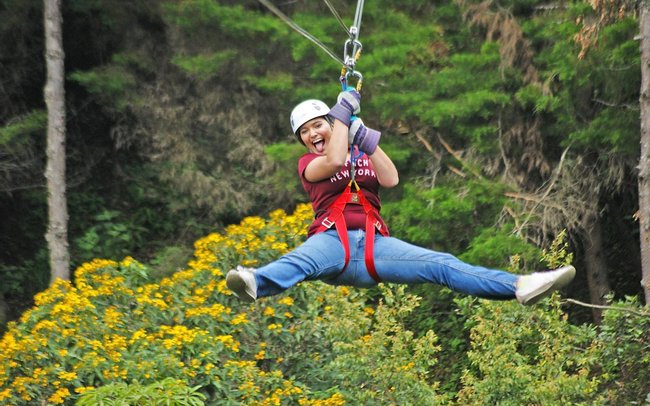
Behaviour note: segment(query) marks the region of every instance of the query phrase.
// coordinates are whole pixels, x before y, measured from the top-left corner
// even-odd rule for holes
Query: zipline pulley
[[[344,91],[349,85],[349,77],[354,75],[357,79],[356,90],[360,92],[362,85],[363,77],[361,73],[355,69],[356,63],[360,57],[363,46],[359,40],[361,22],[363,10],[364,0],[358,0],[353,24],[349,28],[348,33],[349,37],[344,44],[343,57],[344,65],[342,69],[340,80]]]

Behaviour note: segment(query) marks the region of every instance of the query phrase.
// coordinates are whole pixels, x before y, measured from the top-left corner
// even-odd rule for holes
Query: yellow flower
[[[248,267],[255,266],[257,266],[259,262],[257,259],[245,259],[241,261],[241,265]],[[248,249],[251,250],[251,248],[249,245]]]
[[[246,317],[246,313],[240,313],[232,319],[230,323],[233,325],[244,324],[248,323],[248,321]]]
[[[65,400],[65,398],[71,395],[70,391],[66,388],[60,388],[47,400],[55,404],[63,404]]]
[[[411,369],[415,366],[415,363],[413,362],[409,362],[408,364],[398,367],[398,371],[399,370],[407,371]]]
[[[12,390],[9,388],[7,388],[2,391],[0,391],[0,401],[2,401],[11,397]]]
[[[279,300],[278,301],[279,304],[283,304],[287,306],[291,306],[294,304],[294,300],[291,297],[287,296]]]
[[[121,319],[122,315],[115,307],[116,306],[109,306],[106,310],[104,316],[104,321],[109,328],[116,328]]]
[[[226,285],[226,280],[224,279],[217,284],[217,288],[218,292],[219,292],[226,295],[233,295],[232,291],[229,290]]]
[[[266,307],[263,313],[266,316],[273,316],[275,315],[275,311],[274,308],[270,307]]]
[[[216,336],[215,338],[216,340],[221,342],[226,348],[230,349],[235,352],[239,352],[239,347],[240,343],[234,339],[231,335],[222,335],[220,336]]]
[[[58,377],[63,380],[70,381],[77,379],[77,374],[74,372],[66,372],[64,371],[57,374]]]
[[[267,326],[268,330],[274,331],[275,330],[282,329],[282,325],[280,324],[275,324],[275,323]]]
[[[94,390],[95,388],[91,386],[83,386],[85,387],[81,387],[75,388],[75,390],[74,391],[79,394],[82,394],[88,391]]]

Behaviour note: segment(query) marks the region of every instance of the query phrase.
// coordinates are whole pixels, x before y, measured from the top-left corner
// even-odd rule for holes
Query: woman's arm
[[[380,185],[387,188],[391,188],[395,186],[399,183],[399,175],[396,167],[388,155],[378,146],[375,151],[370,157],[372,163]]]

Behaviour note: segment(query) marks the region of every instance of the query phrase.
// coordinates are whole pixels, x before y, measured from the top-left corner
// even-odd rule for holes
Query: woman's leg
[[[455,291],[464,293],[483,298],[498,299],[515,299],[516,283],[519,276],[503,271],[490,269],[465,263],[450,254],[429,250],[407,243],[395,238],[378,236],[375,240],[374,252],[375,266],[379,276],[385,282],[414,284],[433,283],[446,286]]]
[[[304,280],[326,279],[335,278],[340,272],[344,264],[344,251],[339,239],[335,230],[330,230],[315,235],[309,238],[301,245],[294,250],[275,261],[257,269],[254,273],[257,286],[257,298],[278,294]]]

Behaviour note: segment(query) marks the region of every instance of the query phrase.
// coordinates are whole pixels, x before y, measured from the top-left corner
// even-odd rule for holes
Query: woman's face
[[[325,148],[330,139],[332,132],[332,125],[323,117],[317,117],[307,122],[300,127],[299,132],[300,139],[310,152],[322,155],[324,154]]]

